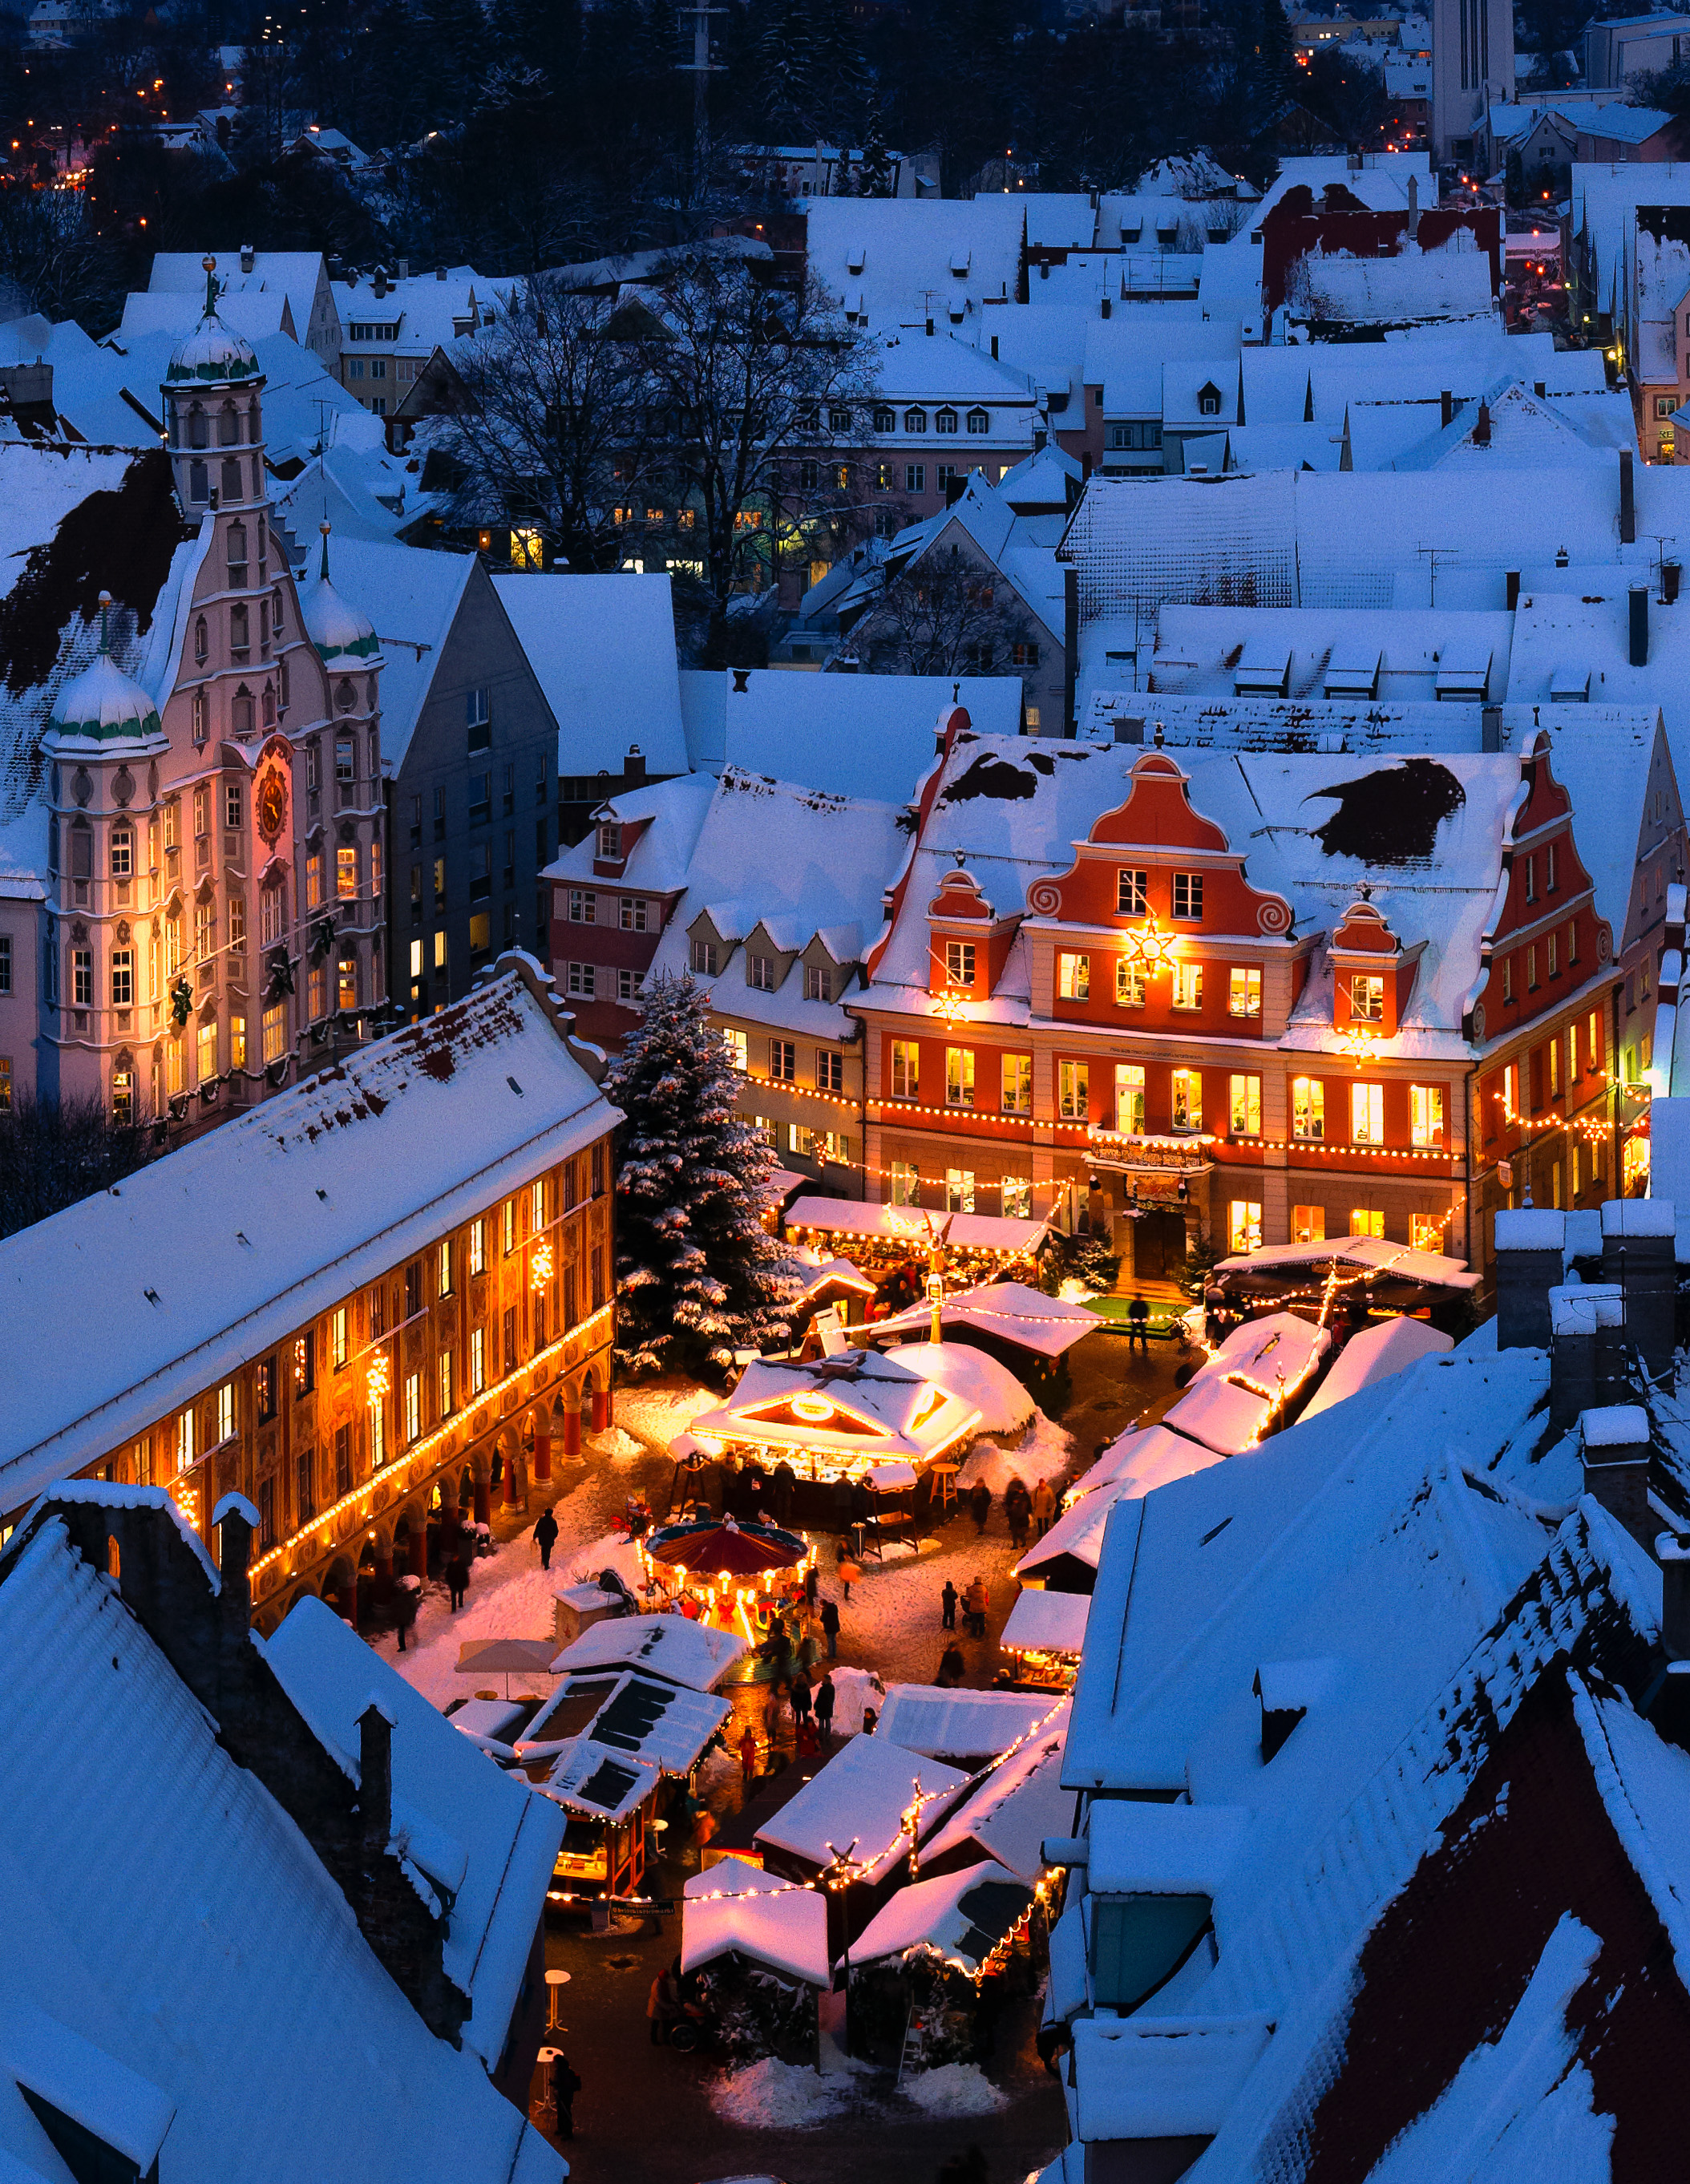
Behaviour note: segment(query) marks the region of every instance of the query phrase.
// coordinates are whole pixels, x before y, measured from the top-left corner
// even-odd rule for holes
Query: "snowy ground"
[[[717,2115],[745,2129],[813,2130],[839,2117],[848,2108],[855,2111],[855,2127],[894,2123],[906,2101],[929,2117],[973,2117],[995,2114],[1009,2105],[1009,2097],[989,2079],[977,2064],[954,2063],[906,2076],[896,2092],[884,2089],[884,2080],[869,2090],[853,2081],[857,2075],[872,2075],[863,2064],[848,2064],[851,2075],[821,2075],[814,2070],[766,2058],[738,2071],[722,2074],[710,2088],[710,2103]]]

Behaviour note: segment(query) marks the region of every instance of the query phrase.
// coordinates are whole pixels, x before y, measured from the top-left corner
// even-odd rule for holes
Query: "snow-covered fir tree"
[[[735,1110],[738,1081],[721,1034],[709,1023],[705,998],[689,977],[664,977],[647,986],[641,1022],[607,1072],[601,1089],[627,1117],[616,1190],[617,1360],[627,1371],[690,1370],[785,1335],[797,1284],[781,1270],[781,1248],[761,1226],[765,1184],[776,1165],[773,1152]]]

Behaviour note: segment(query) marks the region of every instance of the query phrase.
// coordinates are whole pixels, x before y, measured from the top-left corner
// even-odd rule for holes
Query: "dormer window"
[[[600,822],[597,833],[597,856],[601,861],[619,861],[622,855],[622,831],[620,822],[614,821]]]
[[[878,433],[890,433],[895,430],[895,414],[890,407],[878,406],[873,411],[873,428]]]
[[[968,432],[972,435],[985,435],[990,432],[990,415],[984,408],[975,407],[968,411],[966,421]]]
[[[714,943],[700,939],[693,939],[690,949],[690,969],[695,975],[711,977],[716,976],[719,969],[718,950]]]
[[[831,1002],[833,999],[832,972],[829,966],[806,966],[805,977],[805,995],[807,1000],[823,1002]]]
[[[934,422],[936,432],[942,435],[956,435],[959,428],[958,413],[953,409],[947,407],[940,410],[935,415]]]
[[[1353,1019],[1364,1022],[1379,1022],[1383,1020],[1385,1010],[1385,983],[1382,976],[1375,973],[1356,973],[1350,980],[1350,1005]]]
[[[778,984],[776,960],[766,955],[747,954],[747,984],[754,989],[764,991],[773,991]]]
[[[975,978],[976,949],[973,943],[949,940],[945,944],[945,973],[947,983],[952,986],[973,988]]]
[[[928,429],[928,414],[924,410],[918,407],[912,407],[904,413],[904,429],[906,433],[915,434],[924,433]]]
[[[1220,414],[1223,399],[1220,390],[1211,382],[1207,384],[1198,392],[1198,414],[1206,416],[1217,416]]]

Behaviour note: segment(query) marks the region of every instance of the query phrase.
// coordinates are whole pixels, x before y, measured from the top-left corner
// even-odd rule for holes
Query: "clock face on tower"
[[[287,826],[289,795],[287,775],[279,766],[267,766],[256,798],[256,816],[259,833],[272,847]]]

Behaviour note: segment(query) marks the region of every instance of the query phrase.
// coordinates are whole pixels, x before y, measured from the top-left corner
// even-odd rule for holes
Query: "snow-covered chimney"
[[[1526,1208],[1498,1212],[1495,1219],[1498,1349],[1551,1346],[1549,1292],[1562,1283],[1565,1216],[1559,1210]]]
[[[1654,1552],[1663,1573],[1662,1642],[1669,1661],[1690,1660],[1690,1543],[1670,1533],[1661,1533],[1656,1540]]]
[[[1407,233],[1410,242],[1417,241],[1419,216],[1418,197],[1418,177],[1411,173],[1408,179],[1408,210]]]
[[[1454,408],[1454,398],[1453,390],[1445,388],[1441,393],[1441,423],[1446,429],[1453,421]]]
[[[243,274],[251,274],[255,269],[255,252],[253,245],[248,242],[241,244],[238,255],[240,269]]]
[[[1551,1331],[1550,1423],[1559,1432],[1570,1429],[1583,1412],[1622,1402],[1629,1391],[1625,1351],[1625,1313],[1622,1296],[1617,1284],[1571,1283],[1552,1289],[1548,1297]]]
[[[1648,666],[1649,645],[1649,588],[1645,584],[1629,587],[1629,664],[1635,668]]]
[[[1648,1412],[1639,1405],[1621,1405],[1586,1411],[1581,1421],[1585,1490],[1650,1553],[1654,1553],[1657,1527],[1650,1518],[1648,1500],[1650,1424]]]
[[[1670,1373],[1675,1344],[1676,1256],[1676,1215],[1672,1201],[1661,1199],[1630,1199],[1606,1201],[1602,1209],[1604,1281],[1619,1287],[1624,1295],[1626,1340],[1637,1351],[1650,1377],[1659,1383]]]
[[[1636,542],[1636,519],[1632,451],[1627,448],[1619,452],[1620,483],[1619,526],[1620,543],[1627,544]]]
[[[1471,436],[1474,445],[1488,448],[1492,437],[1492,420],[1487,401],[1481,399],[1479,404],[1477,418]]]
[[[360,1740],[359,1808],[361,1832],[367,1855],[379,1855],[385,1848],[392,1831],[392,1749],[393,1717],[382,1700],[372,1692],[358,1719]]]

